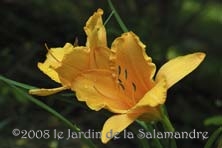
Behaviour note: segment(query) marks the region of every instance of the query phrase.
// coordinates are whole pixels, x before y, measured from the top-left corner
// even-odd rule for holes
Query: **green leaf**
[[[28,89],[32,89],[36,88],[36,87],[29,85],[14,81],[15,80],[11,80],[6,78],[1,75],[0,76],[0,80],[1,80],[9,84],[13,84],[13,85],[26,89],[30,90]]]
[[[29,95],[24,91],[20,89],[19,88],[12,85],[12,88],[13,86],[15,90],[16,88],[19,94],[20,93],[23,97],[28,99],[28,100],[32,102],[43,109],[47,111],[59,119],[65,124],[69,127],[74,131],[76,132],[80,132],[81,131],[77,126],[72,123],[67,119],[63,116],[47,105],[40,101]],[[90,139],[86,139],[82,134],[81,139],[84,143],[85,143],[91,148],[95,148],[95,146]],[[83,133],[84,132],[80,133],[83,134]]]
[[[213,116],[208,118],[204,120],[204,124],[205,126],[214,125],[218,126],[222,125],[222,116],[218,115],[219,116]]]
[[[27,89],[33,88],[28,85],[17,82],[6,78],[2,76],[0,76],[0,80],[4,81],[5,82],[11,87],[15,90],[17,91],[18,95],[32,102],[43,109],[50,113],[54,116],[60,120],[66,125],[71,128],[74,132],[79,132],[81,131],[77,126],[72,123],[67,119],[63,116],[47,105],[33,97],[29,95],[27,91],[22,90],[20,87]],[[96,148],[96,147],[92,142],[90,139],[86,139],[82,134],[81,139],[81,140],[91,148]],[[80,133],[83,134],[83,132]],[[18,85],[19,87],[17,87]]]

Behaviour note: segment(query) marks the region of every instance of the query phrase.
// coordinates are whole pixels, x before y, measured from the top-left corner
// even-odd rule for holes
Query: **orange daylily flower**
[[[108,119],[103,126],[102,135],[102,142],[106,143],[113,137],[107,137],[106,134],[112,130],[113,133],[119,133],[140,117],[145,117],[150,120],[154,120],[160,118],[159,106],[165,102],[167,90],[173,85],[195,69],[200,64],[206,55],[200,52],[191,54],[173,59],[163,65],[157,73],[155,79],[153,78],[155,73],[156,68],[151,59],[145,52],[145,46],[133,32],[124,33],[124,34],[113,42],[111,49],[112,54],[110,56],[110,69],[94,69],[78,76],[72,86],[72,90],[76,91],[77,98],[81,101],[85,101],[90,108],[96,110],[103,108],[105,108],[117,114]]]
[[[107,137],[106,134],[112,130],[113,133],[121,132],[138,118],[145,118],[149,120],[159,119],[160,115],[159,106],[165,103],[167,92],[168,89],[192,71],[203,61],[205,54],[200,52],[178,57],[169,61],[160,68],[154,80],[154,76],[156,69],[155,65],[145,51],[145,46],[133,32],[128,32],[114,40],[111,50],[107,48],[106,37],[106,32],[101,17],[103,12],[100,8],[88,20],[84,29],[87,35],[87,41],[86,46],[79,46],[75,47],[68,43],[62,48],[53,48],[49,50],[46,61],[43,63],[39,63],[38,66],[44,73],[57,82],[62,84],[62,87],[51,89],[40,89],[30,90],[30,94],[43,95],[49,95],[69,88],[77,93],[76,94],[79,101],[84,101],[92,109],[97,111],[104,108],[116,114],[109,118],[104,124],[102,132],[102,142],[106,143],[113,137]]]
[[[99,8],[88,20],[84,29],[87,35],[87,39],[86,46],[74,46],[70,43],[66,43],[64,47],[54,48],[49,49],[47,55],[47,59],[42,63],[38,62],[38,68],[52,79],[58,83],[62,84],[62,86],[57,88],[47,89],[41,88],[43,89],[33,89],[29,91],[30,94],[44,96],[53,94],[69,88],[71,87],[72,81],[74,81],[76,76],[83,72],[83,71],[95,68],[104,68],[109,66],[109,59],[110,49],[107,48],[106,31],[102,20],[103,10]],[[60,73],[64,71],[66,73]]]

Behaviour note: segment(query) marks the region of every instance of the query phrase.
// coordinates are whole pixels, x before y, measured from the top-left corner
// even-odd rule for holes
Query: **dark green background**
[[[214,115],[221,115],[222,103],[222,53],[221,49],[222,29],[222,8],[221,1],[217,0],[135,0],[121,1],[113,0],[114,5],[128,28],[137,34],[140,38],[147,46],[147,53],[152,57],[158,68],[169,59],[173,57],[199,51],[205,52],[207,56],[203,63],[192,73],[169,90],[166,104],[171,121],[175,125],[176,131],[191,131],[194,129],[201,131],[209,131],[209,136],[216,127],[212,126],[204,126],[203,120]],[[36,65],[38,61],[44,61],[46,52],[44,43],[47,43],[49,47],[57,47],[62,46],[67,42],[74,42],[75,37],[78,37],[80,45],[84,45],[86,38],[83,28],[87,20],[98,7],[104,9],[104,20],[108,17],[111,11],[106,0],[85,0],[79,1],[67,0],[63,1],[59,0],[31,0],[27,1],[13,0],[0,0],[0,71],[1,75],[19,82],[25,83],[39,87],[55,87],[59,85],[50,80],[47,76],[40,72]],[[30,130],[57,129],[65,132],[68,128],[47,112],[19,96],[14,90],[4,83],[0,81],[0,147],[5,148],[35,148],[42,147],[57,148],[83,147],[84,145],[78,140],[63,140],[57,141],[53,139],[46,140],[28,139],[21,140],[19,137],[12,136],[11,131],[15,128]],[[37,97],[76,124],[84,131],[90,129],[94,129],[100,131],[104,122],[108,117],[106,111],[98,112],[92,111],[87,108],[84,103],[80,103],[76,101],[74,96],[64,96],[62,92],[61,94],[48,97]],[[113,16],[106,26],[109,45],[109,47],[114,39],[123,32]],[[113,147],[117,145],[120,147],[139,147],[138,142],[136,138],[133,140],[123,140],[113,141],[103,146],[99,140],[92,140],[100,147]],[[207,142],[200,139],[186,139],[182,140],[177,140],[179,147],[202,147]],[[142,128],[135,123],[129,128]]]

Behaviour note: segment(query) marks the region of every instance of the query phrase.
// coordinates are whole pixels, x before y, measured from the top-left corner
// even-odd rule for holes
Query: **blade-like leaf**
[[[204,120],[204,125],[209,126],[209,125],[213,125],[220,126],[221,125],[222,127],[222,116],[219,115],[217,116],[210,117]]]
[[[15,90],[17,91],[17,93],[25,99],[26,99],[32,102],[43,109],[50,113],[54,116],[60,120],[69,127],[75,132],[79,132],[81,131],[77,126],[72,123],[67,119],[63,116],[47,105],[33,97],[29,95],[27,91],[22,90],[22,89],[18,87],[21,87],[27,89],[34,88],[34,87],[24,84],[8,79],[2,76],[0,76],[0,80],[4,81],[6,83]],[[96,147],[92,142],[90,139],[86,139],[82,134],[81,139],[81,140],[91,148],[96,148]],[[80,133],[83,134],[83,132]]]
[[[36,88],[36,87],[29,85],[14,81],[15,80],[11,80],[2,76],[1,74],[0,76],[0,80],[1,80],[9,84],[12,84],[19,87],[26,89],[32,89]]]

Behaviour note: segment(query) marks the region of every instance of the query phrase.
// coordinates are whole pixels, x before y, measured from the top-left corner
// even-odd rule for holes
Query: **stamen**
[[[123,90],[125,90],[125,86],[121,83],[119,83],[119,84]]]
[[[122,74],[121,73],[121,68],[122,67],[118,66],[118,75]]]
[[[136,91],[136,86],[134,82],[132,82],[133,90]]]
[[[62,66],[70,68],[74,70],[78,70],[78,71],[82,76],[83,74],[82,70],[78,69],[80,68],[74,67],[72,66],[67,63],[65,64],[62,65]],[[62,64],[62,62],[57,59],[53,54],[48,47],[46,43],[45,44],[46,49],[48,52],[53,58],[54,59],[60,64]],[[53,69],[56,69],[50,65],[49,67]]]
[[[122,80],[118,78],[118,83],[122,83]]]
[[[73,47],[77,47],[78,45],[78,37],[76,37],[74,42]]]
[[[117,81],[118,85],[122,88],[123,92],[125,89],[125,87],[122,81],[119,77],[121,73],[121,67],[122,66],[118,65],[117,74],[118,72],[118,77]]]
[[[49,54],[59,63],[60,63],[62,62],[58,60],[53,54],[48,47],[46,43],[45,42],[45,46]]]
[[[128,77],[127,71],[125,68],[124,74],[126,81],[127,79],[127,75]]]
[[[118,79],[118,82],[119,86],[123,89],[121,90],[125,90],[125,86],[123,85],[122,80]]]
[[[132,90],[133,88],[132,95],[132,99],[134,103],[136,103],[135,94],[136,90],[136,86],[134,82],[132,82]]]

